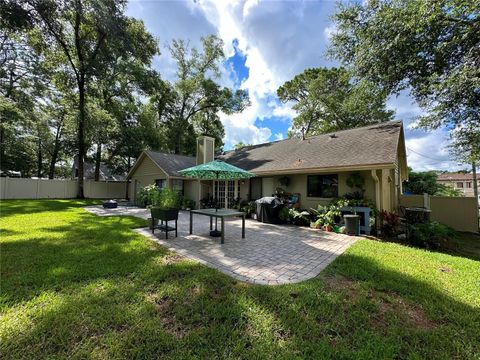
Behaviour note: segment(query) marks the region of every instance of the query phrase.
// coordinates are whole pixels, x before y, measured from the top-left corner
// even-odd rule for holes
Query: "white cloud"
[[[242,133],[253,137],[248,143],[264,142],[268,140],[266,128],[257,126],[258,122],[274,116],[289,120],[295,116],[295,112],[291,108],[292,104],[283,104],[275,100],[277,88],[298,73],[302,72],[306,67],[319,66],[325,61],[322,57],[325,45],[322,28],[319,23],[328,23],[328,13],[322,11],[322,4],[249,1],[198,1],[198,6],[223,40],[225,44],[225,53],[232,57],[235,50],[232,44],[234,40],[238,41],[238,49],[246,58],[245,65],[249,71],[249,76],[241,83],[241,88],[248,90],[252,105],[241,114],[221,117],[226,129],[226,145],[236,143],[238,131],[242,127],[249,130]],[[313,4],[316,9],[310,9]]]
[[[278,133],[274,135],[274,139],[277,140],[283,140],[284,138],[284,137],[283,133]]]
[[[329,42],[332,36],[336,33],[337,29],[335,25],[336,24],[332,24],[324,28],[324,33],[325,39]]]
[[[336,30],[330,19],[335,7],[335,1],[309,2],[243,0],[221,1],[200,0],[196,1],[129,1],[128,6],[128,15],[143,19],[148,29],[159,38],[162,55],[155,58],[154,65],[166,80],[174,80],[176,66],[166,47],[174,38],[189,40],[191,46],[200,47],[200,37],[215,34],[222,38],[225,44],[224,52],[228,58],[236,54],[232,41],[238,40],[238,49],[246,58],[245,65],[249,71],[249,76],[239,85],[249,91],[252,105],[240,114],[228,115],[220,114],[226,133],[225,144],[228,149],[238,142],[257,144],[281,137],[281,133],[272,126],[270,120],[272,116],[288,121],[296,115],[291,103],[283,104],[276,100],[276,91],[279,86],[307,68],[322,66],[333,66],[338,64],[325,60],[324,53],[331,36]],[[387,103],[387,107],[396,111],[396,118],[404,120],[407,146],[414,151],[409,151],[408,162],[415,170],[438,169],[450,169],[457,164],[450,161],[445,145],[449,142],[445,131],[426,133],[411,129],[415,119],[424,113],[405,90],[397,97],[391,97]],[[239,83],[237,75],[230,62],[220,70],[222,74],[220,82],[224,86],[233,87]]]
[[[439,170],[446,170],[453,171],[461,167],[458,163],[452,160],[448,151],[447,147],[450,143],[448,135],[444,130],[437,130],[432,132],[426,133],[422,136],[406,138],[407,156],[407,161],[409,166],[416,171]]]

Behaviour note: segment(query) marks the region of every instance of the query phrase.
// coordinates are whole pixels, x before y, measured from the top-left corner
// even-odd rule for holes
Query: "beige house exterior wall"
[[[339,187],[338,191],[338,195],[341,196],[356,190],[349,188],[346,182],[347,179],[354,171],[346,171],[344,172],[316,172],[301,174],[296,174],[272,176],[266,176],[262,177],[262,196],[270,196],[274,193],[276,188],[279,187],[290,193],[296,193],[300,194],[300,199],[301,207],[306,209],[315,208],[319,205],[327,205],[333,198],[327,198],[307,197],[307,175],[326,174],[338,174]],[[365,180],[365,197],[375,202],[375,183],[370,171],[359,171]],[[248,199],[249,191],[249,181],[246,182],[240,186],[240,195],[242,199]],[[287,187],[280,185],[279,178],[286,176],[291,180]],[[386,189],[389,199],[391,195],[390,189]]]
[[[167,174],[160,169],[147,155],[141,161],[137,168],[131,177],[131,180],[133,184],[133,191],[130,195],[131,199],[136,199],[138,192],[144,187],[148,185],[155,184],[155,179],[167,179]]]

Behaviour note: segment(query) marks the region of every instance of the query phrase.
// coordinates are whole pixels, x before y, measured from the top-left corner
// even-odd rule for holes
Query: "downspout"
[[[380,188],[380,182],[377,173],[375,169],[372,169],[371,172],[372,177],[375,183],[375,196],[376,206],[379,211],[380,211],[380,203],[381,199]],[[378,217],[375,218],[375,224],[376,232],[378,235],[379,229],[379,224]]]
[[[380,185],[380,181],[377,174],[375,169],[374,168],[371,172],[372,177],[375,183],[375,195],[376,205],[378,210],[381,210],[381,198]]]

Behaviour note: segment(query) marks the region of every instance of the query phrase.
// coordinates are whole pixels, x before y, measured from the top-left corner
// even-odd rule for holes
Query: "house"
[[[106,164],[102,162],[100,163],[99,176],[99,181],[125,181],[126,174],[121,174],[115,173],[113,169]],[[95,179],[95,164],[90,162],[84,161],[84,179],[93,180]],[[75,155],[72,167],[71,174],[72,179],[78,179],[78,157]]]
[[[126,177],[132,181],[133,189],[131,194],[134,198],[139,190],[146,185],[154,184],[176,188],[183,192],[184,196],[196,201],[197,206],[202,198],[215,195],[221,207],[231,207],[235,198],[254,200],[264,196],[271,196],[279,187],[290,193],[300,194],[300,207],[305,208],[315,207],[319,204],[327,204],[331,199],[355,191],[347,185],[347,180],[352,173],[359,173],[364,180],[364,196],[375,202],[378,208],[390,211],[396,209],[402,189],[402,182],[408,179],[408,175],[403,127],[401,121],[394,121],[369,126],[310,137],[305,139],[293,138],[247,147],[218,154],[214,153],[214,138],[203,136],[198,139],[196,157],[167,154],[144,150]],[[221,181],[201,181],[182,177],[177,171],[199,164],[211,161],[215,158],[254,173],[256,177],[249,180]]]
[[[472,173],[460,173],[446,173],[440,174],[437,178],[437,182],[444,185],[450,186],[462,192],[464,196],[472,197],[474,196],[473,175]]]

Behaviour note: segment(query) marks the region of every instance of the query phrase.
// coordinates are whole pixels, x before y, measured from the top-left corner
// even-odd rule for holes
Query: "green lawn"
[[[183,259],[130,230],[147,224],[135,218],[93,216],[83,210],[84,202],[52,200],[48,201],[2,201],[1,206],[1,263],[0,354],[3,359],[78,358],[112,359],[185,358],[286,358],[303,358],[466,359],[480,357],[480,261],[369,240],[360,240],[333,263],[318,277],[300,284],[269,287],[244,284],[195,262]]]

